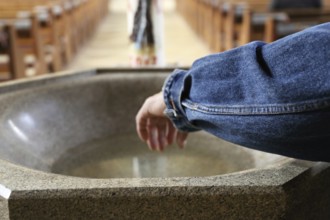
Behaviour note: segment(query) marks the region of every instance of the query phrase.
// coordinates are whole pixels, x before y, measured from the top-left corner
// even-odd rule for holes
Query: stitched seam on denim
[[[175,123],[175,125],[179,125],[181,127],[188,128],[196,130],[200,130],[200,128],[199,128],[188,121],[188,119],[181,117],[183,118],[177,119],[179,118],[172,118],[172,121],[177,123]]]
[[[171,110],[174,110],[177,114],[177,116],[175,117],[170,117],[170,118],[175,124],[180,126],[189,128],[197,130],[195,129],[201,129],[197,127],[190,123],[189,120],[184,117],[180,114],[180,112],[175,109],[175,103],[172,96],[171,97],[170,90],[171,89],[175,76],[176,76],[175,74],[171,74],[166,80],[162,89],[165,100],[172,108]]]
[[[170,88],[172,85],[173,80],[174,76],[172,75],[170,75],[166,80],[164,84],[164,86],[162,90],[163,90],[164,96],[164,97],[169,98],[169,94]]]
[[[166,107],[168,110],[172,110],[176,113],[175,114],[179,113],[174,109],[173,102],[173,100],[171,95],[170,93],[170,89],[173,83],[174,77],[174,75],[172,74],[170,75],[169,75],[164,84],[163,89],[162,87],[163,93],[164,101],[167,107]],[[170,107],[172,108],[169,108]]]
[[[182,104],[184,106],[187,108],[204,113],[212,114],[235,115],[263,115],[274,114],[272,115],[281,114],[289,114],[305,112],[317,110],[326,108],[330,106],[330,100],[328,97],[327,99],[313,100],[315,101],[297,103],[287,104],[251,105],[243,106],[245,105],[219,106],[208,106],[195,103],[189,100],[184,100]]]

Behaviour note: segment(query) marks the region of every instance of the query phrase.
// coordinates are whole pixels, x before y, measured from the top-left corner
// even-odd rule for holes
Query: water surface
[[[219,140],[219,139],[203,133],[190,135],[187,146],[183,150],[175,146],[170,146],[163,152],[158,152],[150,151],[145,143],[141,142],[135,134],[128,134],[108,137],[104,139],[89,142],[73,148],[69,151],[54,164],[52,172],[73,176],[96,178],[111,178],[174,177],[209,176],[233,172],[252,167],[253,163],[250,155],[236,146]]]

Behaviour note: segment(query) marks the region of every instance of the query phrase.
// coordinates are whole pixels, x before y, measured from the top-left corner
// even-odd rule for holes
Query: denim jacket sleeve
[[[306,152],[301,150],[321,140],[330,145],[330,127],[320,123],[320,115],[313,114],[323,112],[330,108],[330,23],[325,23],[281,39],[269,44],[262,42],[253,42],[241,47],[221,53],[209,55],[194,62],[190,70],[176,70],[169,76],[164,85],[163,90],[164,97],[167,108],[165,114],[169,116],[178,129],[185,131],[195,131],[202,129],[230,141],[253,148],[295,157],[316,160],[320,159],[316,157],[304,157]],[[304,125],[308,125],[315,129],[322,129],[314,134],[302,129]],[[326,116],[322,115],[322,119],[330,121],[329,110]],[[330,149],[328,158],[323,160],[330,160]],[[306,135],[311,138],[307,139]]]

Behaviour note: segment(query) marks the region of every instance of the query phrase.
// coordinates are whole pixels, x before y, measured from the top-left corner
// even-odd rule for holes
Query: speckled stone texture
[[[0,195],[0,219],[7,220],[9,219],[8,201],[8,199],[7,201],[4,197],[3,199]]]
[[[255,165],[244,170],[227,174],[202,177],[143,178],[112,178],[104,179],[80,178],[52,173],[52,165],[57,158],[63,156],[70,148],[92,139],[96,139],[109,134],[119,134],[134,131],[134,114],[140,106],[129,103],[142,103],[145,97],[159,90],[164,79],[171,70],[134,70],[114,69],[112,70],[94,70],[77,73],[68,73],[2,84],[0,90],[0,219],[153,219],[330,219],[330,192],[329,188],[330,174],[329,164],[309,162],[263,155],[258,153],[251,153],[255,158]],[[124,111],[113,111],[114,106]]]

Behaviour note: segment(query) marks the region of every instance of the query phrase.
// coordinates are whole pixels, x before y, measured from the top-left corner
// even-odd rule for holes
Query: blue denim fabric
[[[326,23],[305,30],[269,44],[261,42],[253,42],[241,47],[221,53],[211,55],[197,60],[188,71],[177,70],[169,76],[164,85],[163,90],[164,97],[167,108],[165,112],[171,119],[178,129],[185,131],[195,131],[202,129],[231,142],[254,149],[301,159],[330,162],[330,23]]]

